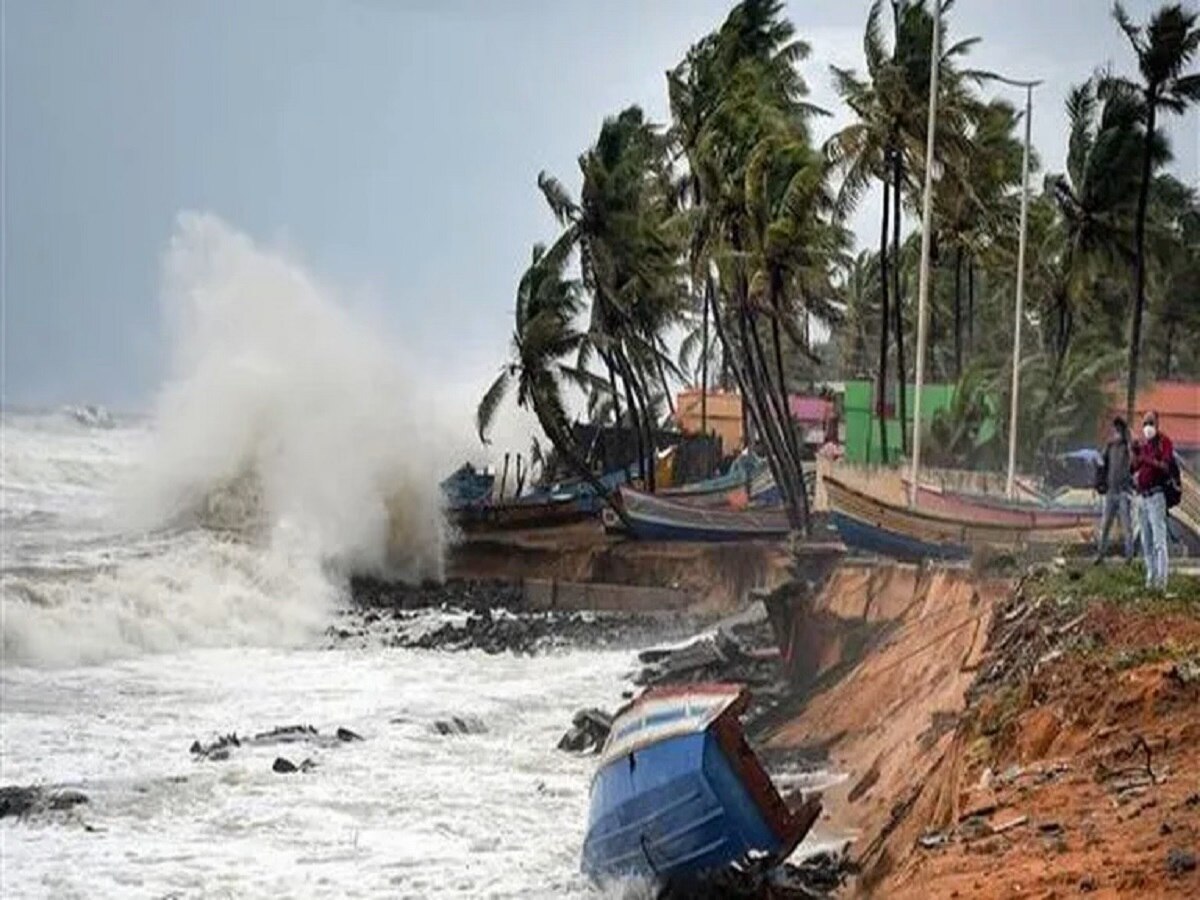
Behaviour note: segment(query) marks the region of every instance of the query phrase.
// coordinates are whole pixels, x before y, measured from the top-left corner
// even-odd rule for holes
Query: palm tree
[[[573,324],[583,309],[579,283],[566,277],[565,271],[571,252],[570,242],[561,240],[548,250],[540,244],[534,246],[530,265],[519,282],[515,307],[515,328],[511,344],[512,356],[479,402],[476,417],[477,432],[484,444],[501,402],[515,384],[517,404],[533,411],[543,432],[561,457],[600,495],[608,499],[610,492],[593,473],[570,428],[563,391],[567,385],[588,386],[587,377],[566,362],[577,354],[587,336]]]
[[[806,121],[815,110],[804,101],[807,90],[794,65],[808,53],[807,45],[795,39],[793,26],[779,16],[783,5],[777,0],[747,0],[735,7],[717,33],[699,41],[669,76],[677,146],[688,159],[690,180],[688,220],[691,226],[690,256],[693,285],[703,285],[706,302],[728,366],[741,391],[748,418],[766,448],[768,461],[785,497],[794,527],[808,529],[799,449],[777,363],[775,382],[758,324],[761,316],[775,323],[771,338],[778,344],[779,330],[788,328],[796,287],[795,272],[775,267],[776,279],[770,301],[758,306],[751,290],[756,274],[783,260],[772,238],[772,264],[767,263],[769,219],[803,215],[802,205],[816,194],[801,184],[812,176],[811,160],[794,164],[809,143]],[[795,177],[793,212],[778,205]],[[791,170],[774,166],[777,153],[784,161],[792,154]]]
[[[888,336],[890,331],[897,341],[898,381],[902,422],[907,413],[903,345],[903,311],[900,301],[900,237],[903,194],[916,194],[916,181],[911,178],[923,167],[933,19],[922,0],[910,3],[893,0],[893,44],[889,53],[884,36],[882,0],[873,0],[863,37],[867,79],[861,79],[851,70],[832,67],[836,90],[858,119],[831,138],[826,151],[844,175],[838,202],[843,213],[851,212],[872,180],[879,179],[884,191],[880,237],[881,319],[889,324],[880,330],[877,394],[883,459],[886,463],[886,425],[883,414],[887,386]],[[967,88],[967,76],[978,77],[983,73],[959,72],[954,65],[979,39],[971,38],[952,44],[943,38],[939,77],[939,98],[936,140],[941,164],[968,157],[973,149],[966,145],[969,117],[977,104]],[[941,0],[943,11],[952,4]]]
[[[682,317],[686,300],[681,278],[682,224],[673,218],[674,203],[664,138],[635,105],[604,122],[595,145],[581,156],[582,189],[576,202],[556,179],[542,172],[538,182],[554,214],[565,227],[564,240],[580,249],[582,284],[592,299],[587,340],[581,344],[577,369],[586,371],[594,353],[604,362],[614,399],[619,397],[618,380],[623,387],[627,413],[637,438],[641,468],[650,488],[654,489],[654,432],[657,426],[652,380],[658,378],[662,395],[671,405],[667,371],[678,371],[667,353],[662,333]]]
[[[1048,175],[1044,186],[1058,213],[1060,248],[1057,261],[1055,282],[1051,287],[1053,304],[1047,333],[1056,368],[1061,368],[1072,338],[1077,311],[1088,304],[1097,304],[1097,281],[1120,266],[1133,264],[1131,228],[1139,192],[1137,171],[1145,147],[1138,106],[1128,94],[1113,94],[1101,105],[1094,80],[1072,88],[1067,99],[1069,134],[1066,173]],[[1167,150],[1160,137],[1154,144],[1154,159],[1161,162]]]
[[[1136,97],[1140,104],[1144,127],[1144,139],[1137,206],[1134,223],[1134,306],[1129,338],[1129,366],[1126,401],[1126,414],[1132,419],[1137,388],[1142,324],[1145,306],[1146,260],[1145,248],[1147,213],[1154,165],[1157,120],[1160,113],[1181,113],[1200,99],[1200,74],[1189,74],[1188,70],[1200,46],[1200,30],[1197,26],[1198,14],[1185,11],[1179,3],[1165,5],[1159,9],[1145,26],[1134,24],[1120,2],[1116,2],[1112,10],[1116,22],[1129,41],[1138,61],[1140,83],[1111,76],[1105,79],[1103,87],[1106,94]]]

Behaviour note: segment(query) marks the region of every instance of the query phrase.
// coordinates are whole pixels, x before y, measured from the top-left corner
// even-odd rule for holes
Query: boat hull
[[[700,507],[671,501],[622,487],[619,493],[619,500],[628,520],[625,529],[635,538],[646,540],[716,542],[756,540],[777,540],[790,534],[790,524],[783,510],[735,510]],[[608,517],[605,522],[612,528],[614,517]]]
[[[749,696],[736,685],[710,685],[652,691],[618,715],[592,785],[589,821],[582,854],[582,870],[597,880],[635,876],[679,885],[753,856],[764,855],[777,862],[789,855],[819,814],[819,802],[810,802],[798,816],[790,813],[746,743],[737,719]]]
[[[1003,549],[1020,549],[1033,544],[1079,544],[1091,539],[1094,528],[1089,516],[1070,526],[1043,523],[1033,526],[989,522],[970,512],[954,516],[899,506],[881,501],[827,477],[825,483],[832,518],[845,544],[852,549],[909,560],[930,559],[958,559],[968,556],[976,548],[985,546]]]

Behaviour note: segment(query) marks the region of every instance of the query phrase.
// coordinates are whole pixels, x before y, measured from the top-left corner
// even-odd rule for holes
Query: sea
[[[68,810],[0,820],[0,896],[90,898],[291,897],[488,898],[652,896],[647,885],[592,886],[578,871],[594,759],[560,752],[555,746],[577,708],[618,704],[636,662],[629,651],[562,650],[530,657],[331,643],[326,631],[348,604],[345,579],[353,571],[414,580],[441,577],[450,541],[436,485],[455,453],[391,352],[292,257],[256,244],[212,215],[183,215],[162,261],[170,371],[144,415],[118,415],[93,407],[4,411],[0,423],[0,632],[0,783],[82,791],[89,801]],[[204,759],[188,748],[226,734],[250,735],[287,725],[350,729],[364,740],[238,747],[224,760]],[[483,723],[471,733],[441,735],[435,723],[456,716]],[[279,755],[313,766],[291,775],[272,771]]]

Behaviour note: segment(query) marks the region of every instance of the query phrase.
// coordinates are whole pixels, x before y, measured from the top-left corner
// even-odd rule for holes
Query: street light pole
[[[940,61],[940,33],[942,0],[934,0],[926,148],[923,199],[921,249],[919,276],[918,326],[913,419],[913,448],[910,477],[910,505],[915,506],[918,492],[921,446],[921,411],[926,349],[931,245],[934,154]],[[902,421],[901,428],[907,427]]]
[[[1021,81],[997,76],[996,80],[1025,89],[1026,95],[1022,188],[1020,211],[1020,225],[1014,325],[1008,453],[1006,495],[1011,499],[1015,492],[1015,477],[1021,352],[1021,337],[1023,314],[1025,261],[1026,256],[1032,105],[1032,91],[1041,81]]]

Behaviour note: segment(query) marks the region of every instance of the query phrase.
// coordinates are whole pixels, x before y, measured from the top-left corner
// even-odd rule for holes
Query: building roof
[[[1161,428],[1180,449],[1200,449],[1200,382],[1159,381],[1139,391],[1134,405],[1137,416],[1150,409],[1158,411]],[[1123,386],[1114,386],[1112,415],[1123,415]]]

